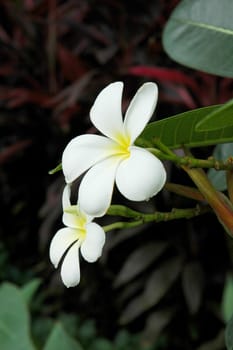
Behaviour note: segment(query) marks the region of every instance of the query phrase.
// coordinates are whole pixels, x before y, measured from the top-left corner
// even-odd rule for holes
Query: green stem
[[[58,164],[55,168],[50,170],[49,173],[51,175],[52,175],[61,170],[62,170],[62,163]]]
[[[104,231],[107,232],[115,229],[119,229],[130,228],[138,226],[143,224],[143,220],[137,220],[139,221],[127,222],[117,222],[107,225],[103,227]]]
[[[112,224],[108,225],[104,227],[105,232],[115,229],[129,228],[138,226],[147,223],[151,222],[155,222],[168,221],[176,219],[183,219],[181,218],[189,219],[193,217],[198,216],[210,211],[210,208],[206,206],[201,206],[197,205],[196,207],[187,209],[181,209],[173,208],[171,212],[157,212],[150,214],[146,214],[135,211],[127,207],[119,205],[112,205],[109,209],[107,213],[109,215],[114,215],[121,216],[133,219],[134,217],[135,221],[129,222],[116,222]]]
[[[233,170],[233,166],[232,159],[230,158],[225,161],[221,161],[214,159],[216,158],[204,159],[199,159],[192,157],[187,156],[181,157],[177,156],[176,154],[172,152],[168,154],[163,152],[163,151],[153,148],[148,148],[146,149],[159,158],[163,160],[169,160],[180,166],[187,166],[190,168],[213,168],[216,170]]]

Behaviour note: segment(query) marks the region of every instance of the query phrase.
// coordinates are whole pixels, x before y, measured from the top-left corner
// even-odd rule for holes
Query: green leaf
[[[0,346],[1,350],[10,350],[14,349],[21,350],[36,350],[32,343],[29,334],[29,317],[27,308],[20,289],[9,283],[3,283],[0,288]]]
[[[221,307],[222,313],[223,318],[225,322],[228,322],[231,318],[233,314],[233,277],[230,275],[228,275],[226,279],[223,291]]]
[[[233,350],[233,330],[232,332],[233,326],[233,315],[230,320],[227,324],[225,332],[225,338],[226,346],[227,350]]]
[[[60,323],[56,323],[53,328],[50,334],[43,350],[83,350],[82,346],[73,338],[67,333]]]
[[[162,143],[171,148],[179,148],[183,146],[192,147],[199,147],[213,145],[221,143],[233,142],[233,126],[224,127],[218,130],[208,131],[196,131],[195,128],[198,122],[199,122],[208,115],[219,108],[219,105],[215,106],[210,106],[192,110],[148,124],[138,140],[137,143],[148,141],[153,144],[153,143],[158,137]]]
[[[205,131],[218,130],[225,127],[232,126],[233,124],[233,99],[232,99],[225,104],[221,106],[216,110],[215,110],[208,115],[196,124],[196,131]]]
[[[173,12],[165,27],[163,34],[163,41],[164,49],[172,59],[186,66],[206,72],[226,77],[233,77],[233,67],[232,63],[233,49],[233,23],[232,19],[233,7],[233,0],[182,0]]]

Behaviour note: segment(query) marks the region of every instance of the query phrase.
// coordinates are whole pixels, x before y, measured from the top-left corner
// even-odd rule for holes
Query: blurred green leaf
[[[92,344],[88,350],[114,350],[114,349],[111,342],[106,339],[100,338],[95,340],[94,340]]]
[[[186,264],[183,271],[182,276],[182,282],[183,290],[187,305],[191,314],[195,314],[198,310],[200,306],[202,296],[204,279],[203,272],[201,265],[197,262],[191,262],[187,264]]]
[[[158,139],[167,146],[174,149],[184,146],[191,147],[199,147],[213,145],[221,143],[233,142],[233,126],[224,127],[220,130],[206,131],[201,132],[195,130],[196,125],[208,115],[219,108],[219,105],[196,109],[189,111],[148,124],[138,140],[138,143],[143,140],[148,141],[153,144],[156,138]]]
[[[225,341],[227,350],[233,350],[233,330],[232,332],[233,328],[233,315],[227,324],[225,331]]]
[[[205,131],[218,130],[228,126],[232,126],[233,124],[233,99],[232,99],[226,103],[218,108],[219,109],[215,110],[208,115],[196,124],[196,131]]]
[[[210,169],[207,174],[212,183],[217,190],[222,191],[226,190],[227,186],[226,181],[226,175],[225,171],[221,171],[213,169]],[[213,154],[212,154],[215,159],[223,161],[227,159],[228,158],[233,156],[233,143],[223,143],[225,144],[220,144],[215,147]]]
[[[9,283],[3,283],[0,288],[0,346],[1,350],[11,350],[15,349],[20,350],[36,350],[30,338],[29,331],[29,317],[25,302],[20,289]]]
[[[132,339],[132,335],[127,332],[126,330],[121,330],[117,335],[115,339],[114,344],[117,349],[121,349],[128,348],[130,344]]]
[[[154,261],[163,253],[167,246],[167,244],[163,242],[159,242],[153,243],[149,243],[144,245],[139,248],[129,255],[129,256],[123,265],[119,273],[116,278],[114,285],[118,287],[128,282],[138,275],[143,271]]]
[[[224,334],[224,330],[220,330],[220,331],[216,336],[215,338],[203,344],[195,350],[225,350]]]
[[[147,281],[145,288],[141,295],[132,300],[128,305],[122,314],[120,318],[120,324],[126,324],[132,321],[153,306],[156,305],[167,292],[178,276],[182,266],[182,261],[179,257],[168,260],[152,273],[150,277]]]
[[[233,314],[233,277],[232,275],[228,275],[226,278],[222,296],[222,301],[221,306],[222,314],[223,318],[226,323],[230,320]]]
[[[73,338],[68,334],[60,323],[56,323],[53,328],[51,332],[43,349],[44,350],[83,350],[82,346]]]
[[[54,325],[54,320],[51,318],[47,317],[44,315],[42,316],[36,317],[33,321],[31,325],[31,330],[33,337],[35,343],[37,348],[42,349]]]
[[[94,337],[95,339],[96,337],[96,328],[95,321],[93,320],[86,320],[84,323],[79,326],[78,331],[78,337],[83,344],[88,345]]]
[[[169,308],[151,313],[147,319],[144,331],[143,332],[142,339],[148,344],[153,344],[157,339],[162,330],[166,327],[171,320],[174,315],[175,311],[176,311],[175,308]]]
[[[32,298],[39,287],[40,283],[41,285],[41,280],[38,278],[36,278],[30,281],[21,288],[21,292],[24,299],[27,304],[30,304]]]
[[[233,6],[232,0],[182,0],[173,12],[165,27],[163,34],[163,45],[165,50],[172,59],[186,66],[206,72],[226,77],[233,77],[233,67],[232,63],[233,49],[233,24],[232,20]]]

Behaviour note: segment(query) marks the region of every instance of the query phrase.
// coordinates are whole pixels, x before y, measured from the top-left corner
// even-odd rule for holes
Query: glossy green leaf
[[[172,59],[186,66],[206,72],[226,77],[233,77],[233,67],[232,63],[233,49],[233,23],[232,19],[233,7],[233,0],[182,0],[173,12],[165,27],[163,35],[163,41],[164,49]]]
[[[215,110],[208,115],[197,123],[196,127],[196,131],[201,131],[218,130],[225,127],[232,126],[233,124],[233,99],[232,99],[225,104],[221,106],[216,110]]]
[[[20,289],[9,283],[4,283],[0,288],[0,350],[11,350],[15,349],[20,350],[35,350],[30,338],[29,331],[29,317],[27,307],[21,292]]]
[[[60,323],[56,323],[51,332],[43,350],[83,350],[82,346],[72,337],[69,335]]]
[[[181,146],[194,147],[199,147],[213,145],[221,143],[233,142],[233,126],[224,127],[218,130],[206,131],[196,131],[195,128],[198,122],[199,122],[208,115],[219,108],[219,104],[218,106],[210,106],[189,111],[148,124],[147,126],[141,135],[138,141],[140,144],[140,138],[143,143],[143,139],[153,144],[154,139],[159,138],[162,143],[173,149],[183,147]]]

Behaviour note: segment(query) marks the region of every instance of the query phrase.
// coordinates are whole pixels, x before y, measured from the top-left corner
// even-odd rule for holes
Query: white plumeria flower
[[[62,203],[63,201],[63,222],[66,227],[57,231],[51,242],[49,255],[52,262],[56,269],[59,263],[62,259],[64,255],[61,268],[61,278],[66,287],[74,287],[79,283],[80,279],[79,252],[79,248],[84,259],[89,262],[95,262],[101,255],[103,246],[105,242],[105,233],[102,227],[92,221],[93,217],[87,215],[82,211],[79,210],[78,206],[71,206],[70,199],[70,188],[68,185],[64,188]]]
[[[95,127],[106,136],[91,135],[89,134],[79,136],[72,139],[63,152],[62,166],[65,177],[67,183],[71,183],[83,173],[88,170],[81,181],[79,189],[79,202],[82,209],[87,213],[96,217],[104,215],[110,205],[115,181],[119,191],[129,200],[138,201],[147,200],[159,192],[162,188],[166,180],[166,173],[162,162],[148,151],[134,145],[135,140],[142,132],[152,115],[157,104],[158,90],[156,83],[145,83],[137,92],[130,104],[126,113],[124,122],[122,116],[121,105],[123,86],[123,82],[115,82],[103,89],[97,97],[90,112],[90,118]]]

